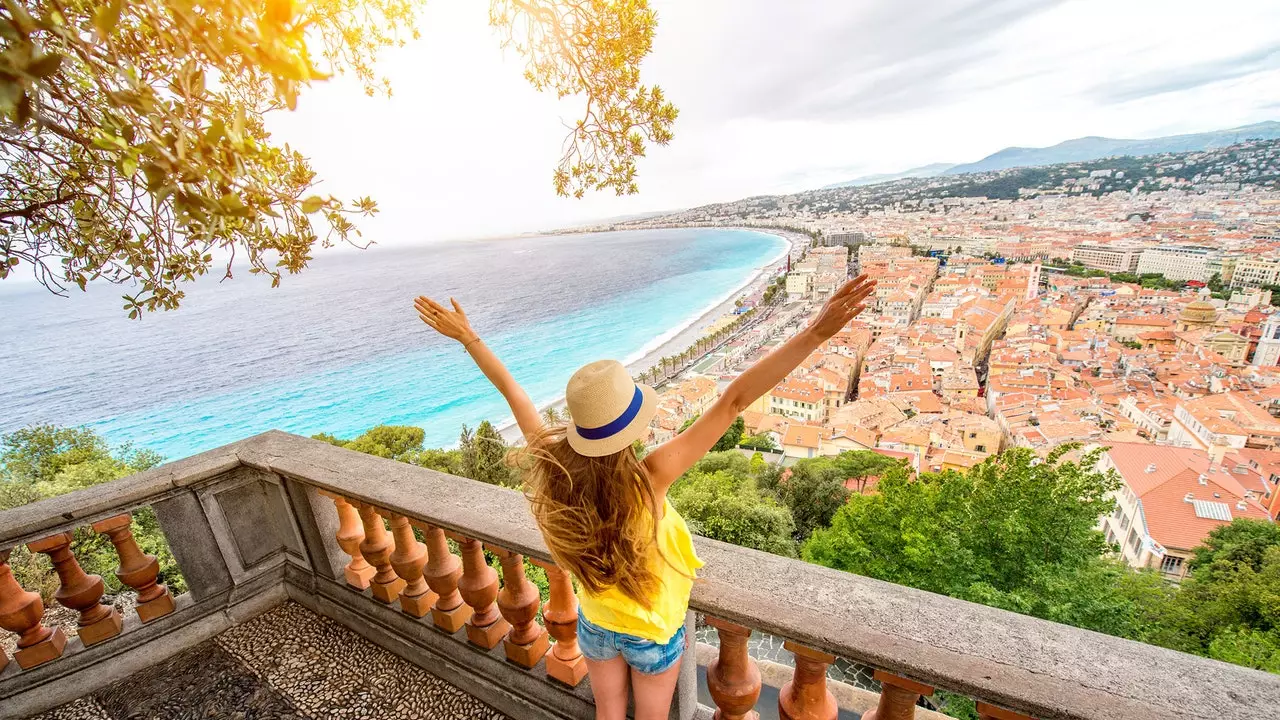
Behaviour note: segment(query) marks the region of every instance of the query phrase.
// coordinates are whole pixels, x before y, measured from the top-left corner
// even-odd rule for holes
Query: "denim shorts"
[[[642,674],[655,675],[666,671],[678,663],[685,649],[686,633],[683,625],[665,645],[647,639],[602,628],[590,622],[580,612],[577,626],[579,647],[585,657],[594,661],[606,661],[621,655],[627,664]]]

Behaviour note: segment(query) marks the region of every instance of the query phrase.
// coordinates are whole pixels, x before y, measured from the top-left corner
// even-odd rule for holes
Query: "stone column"
[[[11,550],[2,550],[0,554],[0,627],[19,635],[15,657],[20,667],[25,670],[53,660],[61,656],[66,643],[65,635],[60,627],[50,628],[42,624],[41,620],[44,612],[44,606],[38,593],[25,591],[19,586],[8,563]]]
[[[864,720],[911,720],[915,715],[916,703],[922,695],[930,695],[934,692],[932,687],[895,675],[878,670],[874,674],[875,679],[881,682],[882,688],[878,706],[864,714]]]
[[[466,625],[467,635],[470,642],[490,650],[499,643],[511,627],[501,616],[495,601],[498,594],[498,575],[485,561],[482,544],[478,540],[457,536],[462,554],[463,574],[458,583],[458,589],[463,599],[471,608],[473,613]]]
[[[371,590],[374,598],[384,603],[389,604],[395,601],[407,583],[397,576],[390,562],[390,556],[395,549],[395,545],[375,507],[366,503],[359,503],[358,510],[364,529],[364,540],[359,544],[359,549],[365,560],[377,570],[371,581]]]
[[[427,550],[424,544],[417,541],[409,521],[406,517],[392,513],[388,515],[396,547],[389,560],[397,575],[406,583],[399,595],[399,602],[402,611],[414,617],[423,617],[428,613],[438,597],[428,586],[423,576],[423,568],[427,561]]]
[[[536,618],[540,603],[540,595],[536,586],[528,580],[525,573],[523,556],[505,549],[490,546],[489,550],[499,557],[502,568],[502,588],[496,600],[502,617],[512,626],[504,641],[504,648],[507,659],[525,668],[533,668],[549,650],[549,634],[537,623]]]
[[[462,574],[461,562],[449,549],[446,536],[442,529],[428,524],[411,521],[413,525],[423,530],[428,550],[428,561],[424,571],[425,580],[438,598],[431,610],[434,625],[451,634],[460,630],[471,617],[471,608],[465,604],[458,590],[458,581]]]
[[[550,586],[550,598],[543,608],[543,619],[549,633],[555,642],[546,658],[546,671],[550,677],[572,687],[579,684],[587,672],[585,660],[580,651],[577,640],[578,602],[574,594],[569,574],[554,564],[538,560],[531,561],[546,570]]]
[[[83,644],[87,647],[119,634],[122,628],[122,620],[118,611],[112,606],[99,604],[105,589],[101,576],[85,574],[70,548],[73,538],[71,532],[64,532],[27,544],[30,551],[48,554],[59,577],[60,587],[54,597],[60,604],[79,613],[77,633]]]
[[[107,535],[115,548],[121,562],[115,574],[121,583],[135,590],[138,594],[136,612],[144,623],[168,614],[174,610],[174,601],[167,587],[157,582],[159,563],[155,556],[142,553],[131,533],[132,518],[128,512],[92,524],[93,530]]]
[[[792,680],[783,685],[779,697],[779,716],[781,720],[836,720],[839,711],[833,695],[826,687],[826,670],[834,660],[834,656],[787,640],[783,647],[794,654],[795,668]]]
[[[980,701],[975,704],[980,720],[1034,720],[1030,716],[1012,711]]]
[[[318,493],[333,500],[339,517],[339,527],[336,537],[338,544],[351,559],[344,569],[344,574],[347,584],[359,590],[368,589],[376,570],[364,558],[359,548],[365,538],[359,514],[354,506],[340,495],[319,489]]]
[[[715,720],[757,720],[759,715],[753,710],[761,692],[762,681],[757,662],[749,656],[747,645],[751,632],[749,628],[716,618],[707,617],[707,623],[716,628],[719,639],[719,653],[706,670],[708,689],[716,704]]]

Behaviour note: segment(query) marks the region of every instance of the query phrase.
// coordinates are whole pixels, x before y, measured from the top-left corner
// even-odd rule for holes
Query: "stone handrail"
[[[694,546],[706,564],[692,593],[691,608],[705,614],[722,635],[720,659],[708,669],[708,682],[723,717],[745,717],[759,690],[759,673],[742,649],[746,635],[755,629],[786,638],[797,659],[795,677],[780,694],[781,717],[835,717],[824,683],[825,666],[837,655],[876,667],[884,689],[879,707],[866,718],[908,718],[918,697],[939,688],[975,697],[983,718],[1254,718],[1268,716],[1280,703],[1280,677],[1265,673],[1045,621],[697,537]],[[341,620],[345,613],[374,614],[382,627],[407,633],[406,617],[457,634],[461,640],[486,649],[514,636],[526,642],[505,649],[508,661],[527,668],[546,652],[547,632],[534,622],[516,554],[550,567],[550,556],[519,492],[358,453],[281,432],[271,432],[118,481],[0,513],[0,551],[108,519],[145,504],[155,507],[194,595],[210,594],[229,584],[200,583],[212,553],[173,541],[178,512],[164,504],[193,508],[186,494],[247,472],[279,483],[284,504],[273,508],[294,540],[284,543],[279,565],[291,597],[306,603],[308,590]],[[552,569],[552,599],[544,611],[557,644],[571,649],[572,600]],[[506,586],[502,590],[475,553],[482,544],[502,557]],[[453,569],[439,551],[445,542],[435,529],[459,541],[465,570]],[[461,591],[467,618],[456,617],[437,600],[450,595],[451,584]],[[428,553],[413,550],[405,521],[426,532]],[[579,668],[559,667],[559,678],[547,661],[547,673],[572,686],[580,679]],[[218,596],[235,599],[249,565],[231,570],[235,586]],[[0,677],[0,706],[15,678],[12,663]],[[398,612],[376,607],[409,587]],[[470,664],[463,671],[498,672],[498,666]],[[363,598],[349,591],[364,583],[375,586]],[[201,490],[206,515],[213,491]],[[0,612],[6,601],[0,576]],[[590,702],[579,685],[575,698]]]

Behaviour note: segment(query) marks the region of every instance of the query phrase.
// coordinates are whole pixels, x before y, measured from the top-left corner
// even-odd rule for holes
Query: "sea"
[[[301,274],[284,276],[280,287],[242,271],[229,281],[209,275],[189,284],[181,308],[129,320],[122,309],[121,288],[103,284],[59,298],[36,284],[0,283],[0,433],[42,423],[93,428],[114,445],[129,443],[175,460],[274,428],[305,435],[324,432],[348,439],[379,423],[424,427],[427,447],[454,446],[463,425],[510,420],[508,407],[457,343],[437,335],[419,320],[411,303],[418,294],[459,301],[476,329],[540,406],[558,400],[571,373],[587,361],[611,357],[630,364],[662,345],[714,307],[735,296],[752,277],[782,260],[787,242],[775,235],[743,229],[665,229],[449,243],[321,252]]]

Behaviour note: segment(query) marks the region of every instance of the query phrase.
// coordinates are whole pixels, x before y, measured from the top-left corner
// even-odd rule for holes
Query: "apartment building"
[[[1106,245],[1095,243],[1081,243],[1072,250],[1072,260],[1090,268],[1111,272],[1133,273],[1137,271],[1144,248],[1133,244],[1119,245]]]
[[[1237,260],[1231,280],[1231,287],[1236,288],[1257,287],[1280,284],[1280,258],[1253,257]]]
[[[1207,282],[1214,272],[1220,272],[1222,265],[1222,253],[1215,248],[1195,245],[1163,245],[1158,247],[1148,248],[1142,252],[1137,268],[1138,274],[1159,274],[1170,280]]]

